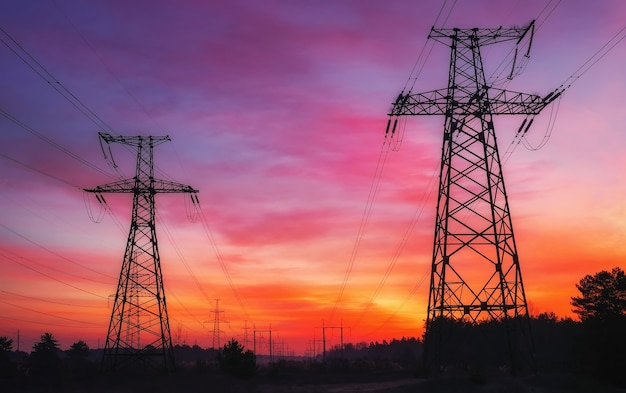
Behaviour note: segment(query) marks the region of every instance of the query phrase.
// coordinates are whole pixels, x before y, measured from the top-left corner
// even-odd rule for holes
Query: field
[[[405,374],[393,375],[305,375],[296,376],[284,375],[279,377],[263,375],[247,380],[239,380],[220,375],[184,374],[177,374],[169,376],[156,376],[113,378],[96,377],[90,378],[77,378],[71,381],[40,381],[36,383],[31,381],[1,381],[0,390],[6,393],[20,392],[27,393],[132,393],[139,392],[143,393],[178,392],[192,393],[199,392],[240,393],[407,393],[466,393],[626,393],[626,389],[619,389],[567,374],[538,375],[520,378],[515,378],[504,375],[495,375],[478,381],[467,376],[442,376],[434,378],[414,378]]]

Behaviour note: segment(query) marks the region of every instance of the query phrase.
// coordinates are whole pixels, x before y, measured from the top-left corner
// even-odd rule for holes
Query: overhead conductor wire
[[[86,45],[95,53],[99,60],[118,83],[122,87],[125,92],[154,124],[158,129],[163,130],[131,91],[122,83],[120,79],[112,70],[108,65],[103,57],[90,42],[85,35],[70,18],[63,8],[56,4],[59,11],[63,14]],[[215,242],[205,217],[196,199],[195,203],[197,206],[198,211],[202,212],[203,226],[212,246],[222,270],[228,282],[236,296],[238,301],[247,315],[247,311],[243,305],[243,301],[235,287],[227,267]],[[172,244],[178,250],[177,253],[194,282],[200,289],[205,299],[207,297],[192,269],[178,249],[174,242]],[[170,176],[157,165],[155,165],[155,169],[167,179],[172,180]],[[174,151],[179,162],[181,162],[179,154],[174,147]],[[191,221],[195,218],[189,215]]]
[[[393,132],[390,137],[385,136],[368,196],[358,231],[339,291],[328,320],[332,321],[337,309],[341,303],[350,276],[354,266],[363,235],[372,211],[373,205],[382,177],[388,153],[390,149],[395,150],[399,149],[399,143],[392,141],[393,137]],[[427,40],[423,47],[417,59],[405,84],[405,90],[412,80],[411,90],[412,89],[423,69],[432,51],[432,44],[425,58],[424,57],[429,40]],[[365,312],[361,314],[361,318],[369,309],[380,292],[397,261],[397,257],[394,257],[388,266],[384,275],[369,302],[367,303]],[[433,25],[438,24],[440,19],[443,14],[449,0],[445,0],[439,12]],[[445,17],[444,24],[449,17],[457,1],[454,0]],[[410,233],[415,224],[412,223],[409,228],[408,233]],[[405,127],[406,123],[402,121],[401,130]],[[398,246],[403,248],[403,242]],[[408,234],[405,234],[405,238],[408,238]],[[403,240],[405,244],[407,240]]]
[[[70,91],[5,30],[0,26],[0,39],[13,53],[50,86],[82,113],[100,129],[114,135],[119,135],[107,123],[74,94]],[[80,162],[109,176],[115,178],[98,167],[51,140],[4,111],[0,111],[2,115],[39,138]],[[215,243],[207,223],[203,221],[204,226],[225,275],[245,313],[247,312],[230,276],[228,269]],[[76,185],[10,157],[0,153],[1,156],[34,171],[70,186],[81,189]],[[207,297],[191,268],[180,252],[173,239],[170,239],[193,281],[201,290],[205,298]],[[154,123],[154,118],[149,116],[145,109],[112,72],[109,67],[106,67],[113,75],[126,92]],[[121,224],[104,199],[102,197],[101,203],[104,209],[113,218],[116,225],[123,231]],[[99,55],[72,21],[70,22],[86,44]],[[117,173],[117,178],[124,178],[112,160],[110,165]],[[170,176],[155,165],[157,170],[167,178],[171,180]],[[182,306],[196,321],[200,321],[186,309],[183,304],[179,301]],[[90,213],[91,219],[97,220]],[[105,64],[100,55],[100,60]],[[169,235],[167,228],[165,232]],[[65,13],[66,18],[69,19]]]
[[[99,128],[112,134],[117,135],[108,124],[73,93],[69,90],[4,29],[0,26],[0,39],[13,53],[50,86],[82,113]],[[45,142],[71,157],[91,168],[112,178],[123,178],[116,166],[112,165],[118,175],[114,176],[101,169],[97,166],[86,160],[22,122],[4,110],[0,109],[0,114]],[[72,183],[31,166],[4,154],[0,153],[2,157],[25,167],[31,170],[75,188],[83,189]],[[105,202],[105,209],[113,218],[117,226],[121,228],[119,221]],[[70,284],[57,280],[67,285]]]

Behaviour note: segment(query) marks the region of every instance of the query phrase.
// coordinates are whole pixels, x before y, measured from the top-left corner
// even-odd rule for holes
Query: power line
[[[100,53],[91,43],[83,32],[70,18],[63,8],[55,1],[56,6],[69,22],[85,44],[89,47],[91,51],[95,53],[101,63],[124,91],[156,127],[160,131],[165,134],[166,132],[148,112],[147,110],[130,90],[124,85],[119,77],[111,68]],[[155,165],[155,170],[166,179],[172,180],[174,179],[157,165]],[[108,130],[116,135],[112,130]]]
[[[78,110],[83,114],[100,129],[112,132],[112,128],[82,101],[70,91],[57,79],[36,59],[4,29],[0,26],[0,40],[23,62],[51,87],[56,91]]]
[[[548,123],[545,134],[540,142],[536,146],[532,146],[526,137],[526,132],[523,133],[519,139],[522,141],[527,150],[535,151],[539,150],[545,146],[549,141],[556,123],[556,121],[560,107],[562,96],[558,97],[556,105],[552,106],[551,107]]]
[[[437,171],[434,169],[422,199],[418,206],[395,251],[387,266],[383,275],[361,314],[354,324],[354,326],[358,325],[373,305],[385,285],[387,280],[391,274],[401,255],[407,243],[409,238],[418,222],[422,214],[428,200],[434,188],[437,175]]]
[[[58,269],[58,268],[40,263],[32,260],[28,260],[29,263],[36,265],[42,268],[48,269],[54,272],[72,277],[76,278],[82,281],[87,281],[96,283],[101,284],[107,284],[107,282],[100,281],[82,276],[77,274],[71,273],[65,270]],[[0,250],[4,250],[5,253],[13,254],[13,255],[18,258],[25,259],[10,251],[0,247]]]
[[[424,282],[428,277],[430,272],[430,268],[425,272],[402,302],[387,319],[380,323],[376,328],[365,335],[368,336],[376,332],[381,329],[385,326],[403,309],[410,298],[414,296],[418,289],[422,286]]]
[[[112,178],[116,178],[116,177],[75,153],[49,138],[44,135],[25,123],[21,121],[1,108],[0,109],[0,114],[20,127],[35,136],[49,145],[53,147],[90,168],[95,170],[99,172]]]
[[[111,68],[106,61],[105,57],[101,55],[101,54],[87,38],[83,31],[74,23],[65,10],[59,3],[55,1],[55,5],[57,8],[63,15],[81,39],[86,45],[97,57],[100,62],[115,80],[122,88],[126,94],[130,97],[146,116],[161,132],[165,133],[165,130],[157,124],[154,118],[150,115],[146,109],[139,101],[121,81],[119,77]]]
[[[64,184],[74,188],[80,189],[82,188],[75,184],[54,175],[48,173],[16,159],[7,155],[3,153],[0,153],[0,157],[1,157],[12,162],[32,171]]]
[[[626,27],[622,27],[620,31],[619,31],[612,37],[597,51],[562,83],[557,90],[562,92],[566,90],[592,67],[611,51],[616,46],[626,37]]]
[[[90,120],[99,130],[104,131],[116,136],[120,136],[108,124],[73,93],[68,89],[56,78],[16,40],[7,31],[0,27],[0,40],[21,60],[30,68],[42,79],[65,99]],[[171,179],[167,174],[155,167],[166,178]],[[112,166],[117,172],[117,168],[113,161]],[[118,172],[119,178],[124,177]]]
[[[620,43],[626,36],[626,27],[624,27],[614,35],[597,51],[591,56],[556,89],[546,97],[552,97],[553,101],[557,100],[557,107],[552,109],[548,123],[546,132],[542,140],[537,146],[533,147],[525,138],[528,131],[534,120],[535,115],[527,116],[513,138],[503,156],[503,162],[505,164],[522,141],[528,150],[537,150],[543,147],[551,137],[552,131],[555,125],[562,95],[569,88],[580,78]]]
[[[58,282],[72,288],[99,298],[107,299],[107,297],[98,294],[81,288],[54,277],[48,274],[42,272],[15,259],[5,254],[1,255],[8,260],[21,266],[25,268],[33,271],[48,278]]]
[[[329,321],[332,321],[337,308],[341,301],[351,273],[353,268],[363,234],[371,213],[373,204],[382,176],[389,149],[398,150],[400,142],[393,138],[396,130],[398,120],[396,119],[392,126],[391,119],[389,119],[383,143],[369,193],[362,219],[358,230],[357,235],[338,295],[330,315]],[[426,40],[406,82],[403,91],[407,89],[409,82],[413,79],[412,89],[416,82],[432,52],[433,44],[422,62],[421,59],[430,40]],[[375,292],[374,301],[396,262],[392,262],[392,266],[387,268],[388,272]],[[444,0],[433,25],[437,25],[447,5],[447,0]],[[454,0],[444,19],[443,24],[445,24],[452,12],[456,4],[456,0]],[[367,308],[371,307],[373,300],[367,304]],[[388,141],[389,146],[385,151],[385,146]],[[405,126],[405,121],[401,125],[402,130]],[[408,238],[408,233],[404,235]],[[385,154],[381,160],[383,153]]]
[[[74,304],[70,303],[57,301],[35,297],[20,294],[4,290],[0,290],[0,292],[5,294],[22,298],[33,300],[40,302],[69,306],[74,307],[87,308],[92,309],[95,307],[92,305]]]
[[[204,212],[200,206],[198,201],[196,200],[197,205],[200,212],[201,220],[204,231],[209,241],[214,252],[219,265],[236,299],[245,315],[246,315],[246,319],[252,321],[242,298],[233,281],[227,266],[221,253],[218,248],[216,243]]]
[[[516,58],[517,60],[517,48],[521,42],[519,42],[505,56],[489,78],[489,84],[492,86],[499,84],[498,81],[503,80],[505,88],[510,83],[514,76],[518,75],[528,62],[528,58],[530,54],[530,43],[526,53],[523,56],[524,65],[518,67],[521,69],[516,73],[514,73]],[[561,3],[561,0],[558,1],[547,13],[547,15],[543,16],[554,0],[548,0],[548,1],[542,10],[534,21],[530,37],[530,41],[532,41],[534,33],[538,31]],[[506,78],[502,77],[505,72],[510,73]],[[511,58],[515,54],[515,57]]]
[[[17,305],[0,299],[0,303],[2,303],[18,308],[28,311],[43,315],[60,319],[72,322],[76,322],[85,325],[90,325],[98,327],[102,327],[100,325],[92,322],[83,321],[65,317],[60,316],[52,314],[26,307]]]
[[[189,310],[185,305],[172,290],[170,285],[167,290],[169,294],[173,296],[177,302],[189,316],[193,319],[202,327],[204,326],[203,322],[199,320],[196,316],[196,315],[192,314]],[[176,319],[173,320],[177,321]]]
[[[0,222],[0,227],[1,227],[24,240],[49,253],[61,259],[71,263],[82,268],[90,271],[106,278],[115,279],[115,277],[108,275],[94,269],[72,260],[55,252],[20,233],[12,229],[1,223]],[[89,280],[100,283],[106,283],[94,280]]]
[[[404,86],[403,90],[412,90],[415,86],[417,80],[421,74],[432,52],[434,46],[434,42],[429,41],[431,40],[426,40],[411,71],[409,76]],[[443,14],[447,4],[448,4],[448,0],[444,0],[444,1],[440,9],[432,26],[436,26]],[[454,0],[447,13],[442,23],[445,25],[453,10],[456,4],[457,0]],[[430,48],[426,56],[422,61],[424,54],[429,43],[430,43]],[[412,79],[413,81],[410,88],[408,88],[409,83]],[[421,63],[416,74],[415,71],[420,63]]]
[[[539,30],[560,4],[562,0],[558,0],[558,1],[549,11],[543,20],[540,20],[541,17],[543,13],[547,10],[549,6],[554,0],[549,0],[545,7],[544,7],[540,13],[537,18],[537,25],[536,30]]]
[[[339,305],[342,301],[343,295],[353,268],[363,235],[371,214],[375,197],[381,180],[389,150],[384,139],[380,152],[377,164],[370,188],[361,220],[353,246],[338,294],[330,314],[329,322],[331,322]]]
[[[82,326],[62,324],[46,323],[42,322],[41,320],[35,321],[12,317],[4,316],[0,315],[0,319],[9,320],[13,321],[33,324],[43,326],[63,327],[66,328],[90,328],[88,329],[100,328],[100,326]],[[34,311],[35,313],[39,313],[35,310]]]
[[[205,291],[203,287],[198,279],[196,275],[187,261],[180,248],[177,244],[171,233],[169,229],[164,222],[158,210],[156,212],[159,219],[159,223],[165,234],[170,243],[189,274],[192,280],[200,292],[207,301],[211,301],[211,299]]]

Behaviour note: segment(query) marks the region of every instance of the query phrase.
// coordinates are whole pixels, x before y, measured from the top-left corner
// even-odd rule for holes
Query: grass
[[[348,393],[357,392],[380,393],[566,393],[626,393],[626,389],[604,386],[598,382],[568,374],[554,374],[538,375],[516,378],[503,374],[485,375],[478,380],[469,374],[463,375],[444,375],[428,378],[415,378],[405,373],[351,373],[347,374],[311,371],[278,375],[262,371],[256,377],[246,380],[237,379],[214,372],[191,372],[187,371],[171,375],[157,375],[114,377],[88,376],[69,379],[53,378],[37,381],[25,379],[0,380],[0,391],[7,393],[19,392],[28,393],[162,393],[181,392],[192,393],[199,392],[242,393]]]

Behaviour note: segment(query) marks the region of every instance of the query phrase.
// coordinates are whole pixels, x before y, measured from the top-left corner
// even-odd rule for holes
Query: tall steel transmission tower
[[[123,369],[152,367],[168,372],[173,370],[174,363],[172,342],[155,227],[155,193],[191,193],[193,198],[198,191],[189,186],[164,180],[154,178],[153,150],[155,146],[170,140],[169,136],[114,136],[104,133],[99,133],[101,140],[107,143],[120,143],[137,149],[136,168],[135,176],[131,179],[126,179],[85,190],[95,193],[100,203],[104,202],[103,193],[133,193],[133,203],[131,224],[105,344],[102,365],[102,372],[116,372]]]
[[[451,52],[448,84],[447,88],[420,93],[402,92],[393,104],[386,132],[394,135],[399,116],[438,115],[445,116],[439,181],[425,341],[425,359],[427,368],[451,360],[444,357],[454,351],[456,344],[450,333],[457,322],[462,321],[476,325],[485,321],[500,321],[506,325],[506,339],[502,344],[513,373],[525,366],[534,367],[532,340],[530,335],[528,309],[510,212],[492,117],[496,115],[528,115],[519,130],[526,132],[533,118],[559,95],[552,93],[544,97],[500,89],[489,85],[484,73],[481,48],[487,45],[516,40],[516,48],[530,34],[529,49],[534,27],[533,22],[524,28],[464,29],[432,29],[429,37],[450,47]]]

